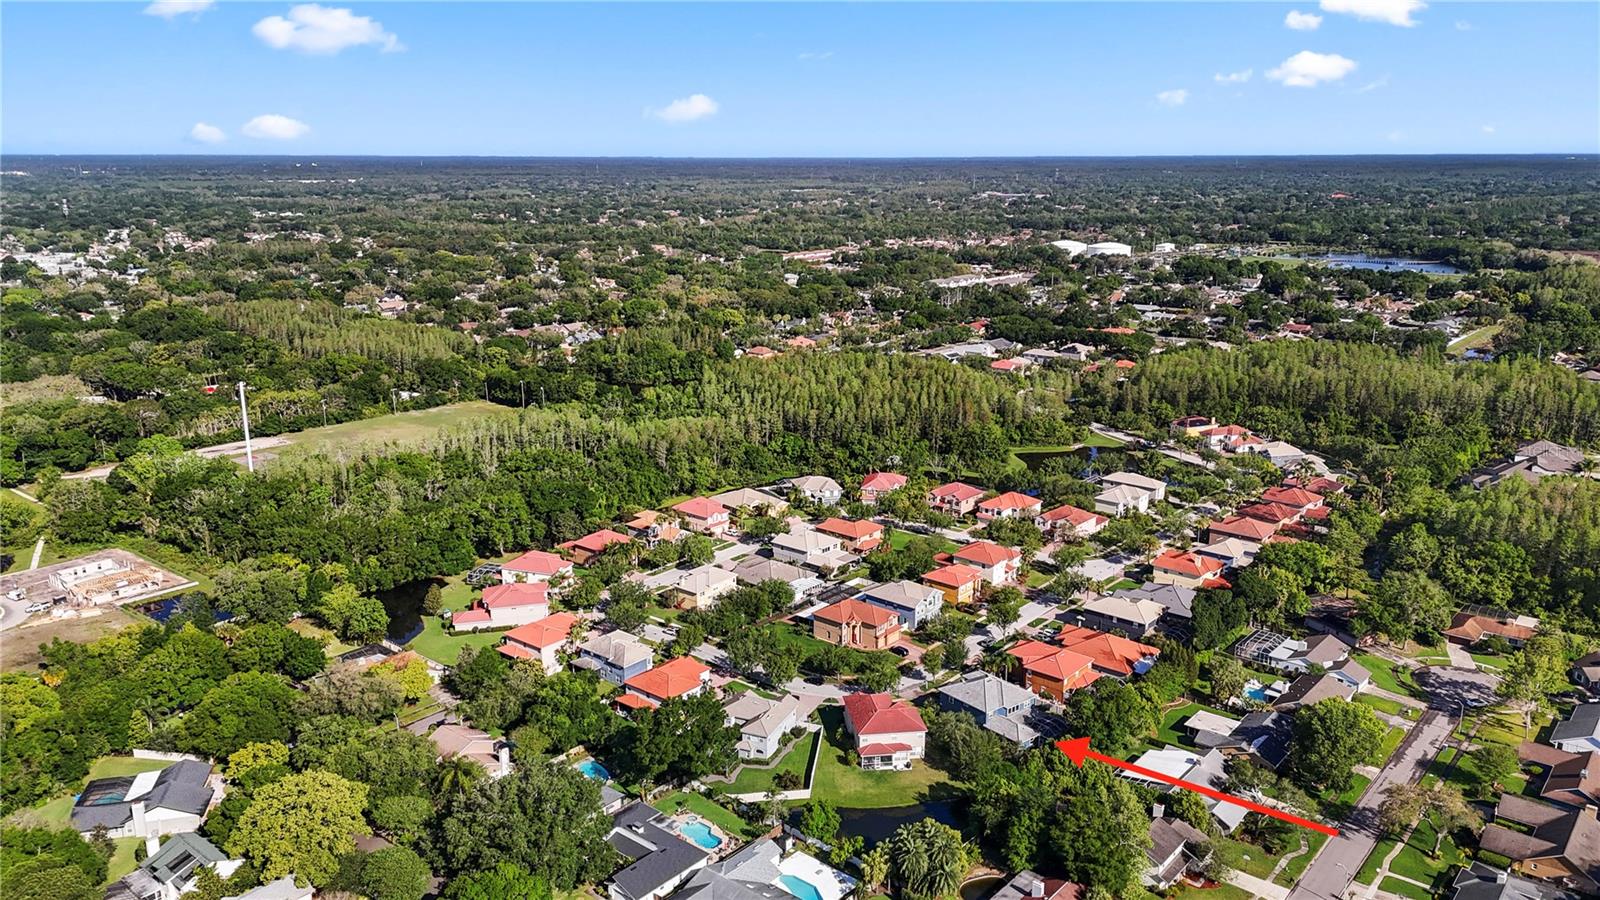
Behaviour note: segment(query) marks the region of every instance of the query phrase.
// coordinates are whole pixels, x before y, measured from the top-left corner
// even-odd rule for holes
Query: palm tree
[[[483,768],[473,760],[458,755],[440,761],[435,773],[439,795],[448,796],[465,792],[485,776]]]
[[[890,839],[895,874],[900,884],[902,895],[910,900],[930,900],[956,895],[970,862],[968,852],[959,832],[930,818],[900,826]]]

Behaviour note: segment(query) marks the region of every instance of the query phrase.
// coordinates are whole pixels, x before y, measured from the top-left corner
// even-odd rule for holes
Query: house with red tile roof
[[[1326,498],[1343,493],[1345,489],[1345,485],[1335,479],[1320,476],[1302,484],[1299,478],[1292,477],[1285,479],[1284,485],[1288,487],[1299,487]]]
[[[876,505],[880,497],[905,486],[908,482],[907,476],[892,472],[873,472],[864,477],[860,490],[861,502],[868,505]]]
[[[1100,673],[1094,670],[1093,661],[1090,657],[1058,645],[1032,640],[1024,640],[1007,649],[1006,653],[1019,661],[1021,669],[1021,682],[1028,690],[1062,701],[1073,691],[1086,687],[1100,677]]]
[[[641,698],[654,706],[673,698],[695,696],[710,688],[710,669],[705,664],[691,656],[681,656],[667,661],[630,678],[623,685],[626,693]]]
[[[844,548],[851,552],[862,554],[869,552],[881,545],[884,535],[883,526],[869,520],[852,520],[834,517],[830,517],[816,527],[817,531],[839,538]]]
[[[1042,500],[1016,491],[1009,491],[980,502],[977,506],[977,517],[983,521],[1006,518],[1021,518],[1030,519],[1042,512]]]
[[[973,601],[976,597],[978,588],[983,579],[982,573],[967,565],[957,563],[938,568],[921,576],[923,583],[935,588],[943,594],[945,602],[955,605],[964,605]]]
[[[787,346],[797,349],[813,349],[819,344],[813,339],[803,335],[788,338],[785,342]]]
[[[674,542],[680,539],[683,533],[678,523],[657,510],[644,510],[639,512],[624,525],[632,538],[639,541],[647,548],[653,548],[662,542]]]
[[[964,516],[973,512],[979,500],[985,493],[982,489],[960,482],[951,482],[934,488],[927,494],[927,501],[930,507],[957,517]]]
[[[587,565],[612,545],[631,543],[631,539],[627,535],[608,529],[600,529],[575,540],[558,544],[558,548],[566,552],[576,565]]]
[[[686,525],[690,530],[720,538],[730,527],[729,511],[721,503],[706,497],[695,497],[673,506],[672,511],[682,516]]]
[[[1253,543],[1264,543],[1278,531],[1278,527],[1273,524],[1249,517],[1235,515],[1213,522],[1207,526],[1208,539],[1213,543],[1229,538],[1234,538]]]
[[[988,541],[975,541],[960,548],[952,556],[955,561],[978,570],[989,584],[997,586],[1016,581],[1019,577],[1022,559],[1020,551]]]
[[[561,649],[570,645],[573,627],[579,620],[573,613],[562,612],[515,628],[503,635],[501,643],[496,649],[502,654],[513,659],[531,659],[540,661],[546,675],[560,671],[562,667],[558,654]]]
[[[1536,634],[1536,627],[1522,621],[1497,619],[1493,617],[1462,612],[1455,615],[1451,627],[1442,632],[1448,639],[1461,645],[1470,645],[1491,636],[1501,637],[1514,647],[1519,647]]]
[[[900,618],[894,611],[859,599],[848,598],[818,610],[812,614],[814,637],[834,645],[869,651],[887,650],[898,641],[902,633]]]
[[[990,368],[996,371],[1017,374],[1022,373],[1030,364],[1029,360],[1018,357],[996,360],[990,363]]]
[[[1058,540],[1075,537],[1086,537],[1098,532],[1110,521],[1106,516],[1091,512],[1069,505],[1063,505],[1042,513],[1034,518],[1035,525],[1051,540]]]
[[[1191,552],[1168,549],[1152,560],[1152,573],[1151,580],[1158,584],[1172,584],[1190,588],[1215,587],[1226,583],[1220,577],[1225,566],[1221,560]]]
[[[927,729],[918,710],[909,702],[886,693],[851,693],[843,698],[846,728],[855,740],[861,768],[871,770],[896,769],[911,769],[912,761],[924,757]]]
[[[490,586],[484,589],[482,596],[467,609],[456,612],[451,616],[451,628],[457,631],[474,631],[515,626],[537,621],[549,615],[548,585],[543,582],[513,582]]]
[[[757,359],[770,359],[779,355],[777,351],[763,345],[758,345],[745,351],[745,356]]]
[[[1258,501],[1240,506],[1237,511],[1238,514],[1272,524],[1282,525],[1297,521],[1303,516],[1302,510],[1282,504]]]
[[[505,584],[547,582],[554,578],[571,576],[574,568],[572,563],[556,554],[538,550],[530,550],[501,565],[501,580]]]
[[[1088,657],[1097,671],[1123,678],[1148,671],[1160,655],[1160,648],[1117,635],[1079,626],[1067,626],[1056,637],[1064,648]]]
[[[1324,498],[1316,493],[1298,487],[1284,486],[1277,486],[1264,491],[1261,498],[1264,502],[1279,504],[1305,512],[1323,506]]]

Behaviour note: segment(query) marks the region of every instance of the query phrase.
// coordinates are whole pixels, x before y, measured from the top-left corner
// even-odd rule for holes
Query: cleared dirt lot
[[[135,622],[134,617],[116,606],[93,609],[93,615],[59,619],[48,616],[35,616],[29,621],[0,633],[0,671],[34,671],[42,660],[39,648],[57,638],[78,642],[89,642],[127,627]]]

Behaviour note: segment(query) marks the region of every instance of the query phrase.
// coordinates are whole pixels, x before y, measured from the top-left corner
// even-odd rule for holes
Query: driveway
[[[1340,824],[1340,835],[1329,840],[1302,875],[1297,885],[1289,892],[1287,900],[1334,900],[1344,897],[1360,867],[1378,841],[1377,812],[1387,788],[1393,784],[1414,782],[1420,779],[1451,733],[1457,720],[1435,709],[1427,712],[1374,779],[1346,821]]]

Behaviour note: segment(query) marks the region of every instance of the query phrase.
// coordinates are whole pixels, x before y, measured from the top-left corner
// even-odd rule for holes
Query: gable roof
[[[651,660],[653,655],[651,648],[634,635],[626,631],[618,630],[595,636],[580,645],[580,651],[605,660],[616,667],[625,669],[638,662]]]
[[[162,769],[131,776],[97,779],[88,783],[77,799],[70,816],[73,827],[80,831],[89,831],[102,824],[109,828],[119,827],[131,819],[133,802],[143,802],[147,810],[166,809],[198,815],[205,814],[214,793],[208,783],[211,767],[209,763],[192,760],[181,760]]]
[[[906,580],[899,580],[870,587],[863,592],[863,596],[869,601],[901,609],[914,610],[922,603],[940,596],[935,588],[917,582]]]
[[[968,543],[953,554],[954,558],[974,563],[986,567],[990,567],[1008,561],[1020,559],[1022,555],[1017,550],[984,540]]]
[[[1076,528],[1095,521],[1104,522],[1108,521],[1105,516],[1070,505],[1062,505],[1041,514],[1040,519],[1051,524],[1064,521]]]
[[[813,614],[814,618],[827,622],[842,625],[854,622],[869,626],[876,629],[897,621],[898,617],[895,613],[883,607],[857,599],[848,598],[818,610]]]
[[[571,563],[558,555],[540,550],[530,550],[501,565],[502,571],[509,570],[547,576],[554,575],[572,567]]]
[[[717,515],[727,513],[727,509],[720,503],[707,497],[695,497],[672,506],[672,510],[692,518],[701,519],[709,519]]]
[[[1262,498],[1266,502],[1297,508],[1303,508],[1320,502],[1322,498],[1318,495],[1299,487],[1278,486],[1263,491]]]
[[[702,684],[702,677],[711,671],[708,666],[691,656],[679,656],[626,680],[625,686],[650,696],[665,699],[677,697],[699,688]]]
[[[827,476],[813,475],[808,475],[791,479],[790,483],[793,488],[808,493],[842,493],[842,488],[837,481]]]
[[[548,586],[542,582],[536,583],[517,582],[491,585],[483,589],[481,604],[486,609],[504,609],[535,605],[548,605]]]
[[[1293,520],[1303,514],[1301,510],[1279,503],[1258,501],[1240,506],[1237,510],[1238,514],[1270,523],[1284,523]]]
[[[1555,724],[1550,735],[1550,742],[1577,740],[1600,737],[1600,704],[1578,704],[1572,711],[1568,718]]]
[[[807,573],[797,567],[783,561],[756,556],[751,556],[742,561],[733,568],[733,574],[739,579],[751,584],[757,584],[767,581],[773,580],[791,583],[810,577]]]
[[[1478,615],[1462,612],[1455,615],[1451,627],[1443,632],[1448,636],[1457,637],[1471,642],[1475,642],[1487,635],[1496,635],[1510,640],[1524,641],[1535,635],[1535,628],[1513,622],[1508,622],[1488,616]]]
[[[614,828],[606,839],[616,851],[632,862],[612,876],[611,880],[618,893],[627,898],[642,898],[654,894],[706,862],[711,854],[666,828],[665,818],[641,801],[627,806],[613,818]]]
[[[1092,658],[1082,653],[1056,645],[1032,640],[1024,640],[1006,650],[1007,654],[1018,658],[1025,670],[1063,683],[1064,688],[1071,690],[1087,686],[1099,678],[1101,673],[1095,671]]]
[[[1590,751],[1569,755],[1563,760],[1550,766],[1547,771],[1545,781],[1540,790],[1540,797],[1567,805],[1580,808],[1588,804],[1600,804],[1600,751]]]
[[[1349,701],[1355,693],[1355,688],[1329,674],[1308,674],[1298,677],[1272,705],[1279,710],[1291,710],[1314,704],[1325,699],[1336,698]]]
[[[818,531],[842,537],[851,540],[860,540],[868,537],[876,533],[881,534],[883,526],[869,520],[853,520],[834,517],[830,517],[815,527]]]
[[[1160,584],[1152,582],[1147,582],[1136,588],[1116,591],[1110,596],[1150,601],[1161,605],[1166,612],[1182,618],[1192,618],[1194,601],[1197,594],[1196,589],[1174,584]]]
[[[983,501],[979,505],[979,509],[999,511],[1009,509],[1015,509],[1019,510],[1032,508],[1041,505],[1041,501],[1037,498],[1015,491],[1009,491]]]
[[[1209,531],[1260,543],[1273,536],[1278,530],[1278,525],[1247,516],[1233,515],[1211,523],[1207,526]]]
[[[1148,492],[1156,491],[1167,487],[1166,482],[1137,473],[1124,471],[1105,475],[1101,478],[1102,483],[1130,486]]]
[[[1165,607],[1155,601],[1141,598],[1114,595],[1097,598],[1086,603],[1084,609],[1112,619],[1135,623],[1142,626],[1149,626],[1156,622],[1165,611]]]
[[[518,656],[516,645],[523,645],[542,649],[563,643],[569,639],[572,627],[579,621],[574,614],[567,612],[560,612],[534,622],[522,625],[505,632],[499,651],[508,656]]]
[[[909,702],[885,693],[851,693],[842,698],[846,718],[852,733],[858,736],[885,734],[926,732],[926,727],[918,711]]]
[[[862,490],[881,492],[888,492],[902,487],[907,484],[908,480],[907,476],[892,472],[874,472],[865,476],[861,486]]]
[[[923,575],[923,580],[934,584],[957,588],[982,580],[982,575],[976,570],[968,566],[960,564],[952,564],[934,570]]]
[[[940,499],[946,499],[961,502],[983,496],[984,490],[961,482],[951,482],[931,489],[930,495]]]
[[[1222,571],[1225,567],[1223,562],[1214,558],[1169,548],[1151,561],[1153,568],[1181,575],[1195,577],[1205,577]]]
[[[558,544],[560,549],[580,549],[590,553],[598,553],[615,544],[623,544],[631,542],[631,538],[610,529],[601,529],[574,540]]]
[[[1098,669],[1125,677],[1139,672],[1143,663],[1160,655],[1160,648],[1116,635],[1081,626],[1067,626],[1056,636],[1062,646],[1088,657]]]

